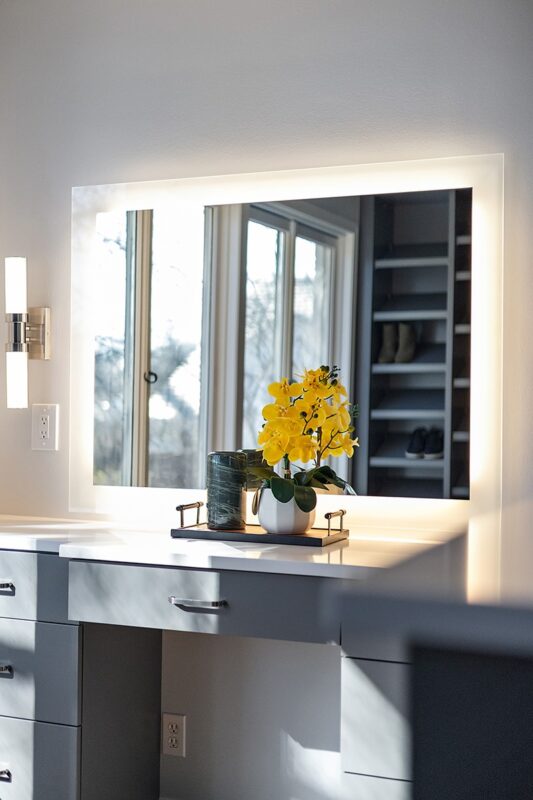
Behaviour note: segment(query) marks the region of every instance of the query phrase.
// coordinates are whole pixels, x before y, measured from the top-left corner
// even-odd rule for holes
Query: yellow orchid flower
[[[342,439],[340,436],[336,436],[330,440],[327,446],[323,449],[322,453],[322,457],[324,458],[331,455],[332,456],[337,457],[341,456],[344,452],[342,441]]]
[[[341,396],[347,397],[347,391],[344,385],[340,383],[335,383],[337,384],[332,383],[330,387],[330,392],[334,397],[335,399],[340,400]]]
[[[282,459],[286,452],[283,440],[279,437],[273,437],[263,446],[263,458],[270,466],[274,466]]]
[[[286,377],[268,385],[268,391],[273,400],[263,407],[264,426],[259,433],[257,441],[266,461],[272,466],[283,460],[285,475],[290,477],[289,462],[307,463],[312,460],[318,467],[323,459],[329,456],[353,455],[358,439],[353,437],[351,406],[348,401],[346,389],[339,379],[339,367],[322,366],[317,369],[305,370],[299,382],[290,383]]]
[[[282,378],[282,381],[271,383],[268,387],[269,394],[274,397],[276,401],[279,405],[288,406],[292,397],[293,399],[302,393],[302,385],[297,383],[290,384],[286,378]]]
[[[336,406],[332,404],[332,415],[329,417],[333,422],[339,431],[347,431],[351,423],[351,418],[347,402],[343,402]]]
[[[300,461],[305,463],[314,459],[316,455],[318,446],[313,437],[306,435],[302,435],[291,438],[290,447],[288,454],[290,462]]]
[[[331,390],[326,379],[326,373],[321,369],[316,370],[305,370],[303,378],[303,391],[311,396],[323,399],[327,397],[331,394]]]
[[[348,457],[352,457],[354,452],[354,448],[359,446],[358,437],[352,440],[348,434],[336,436],[323,452],[323,456],[325,457],[329,455],[336,457],[346,454]]]
[[[359,446],[359,442],[358,437],[351,439],[349,435],[345,435],[343,442],[343,447],[344,451],[348,457],[352,457],[354,453],[354,448]]]
[[[259,445],[263,445],[269,443],[273,438],[278,439],[282,442],[285,449],[287,448],[291,433],[291,421],[279,419],[266,422],[265,424],[259,433],[257,439]]]
[[[264,406],[262,412],[263,418],[268,421],[273,421],[279,419],[290,419],[295,420],[298,416],[298,412],[295,410],[296,404],[292,406],[285,406],[278,403],[271,403]]]

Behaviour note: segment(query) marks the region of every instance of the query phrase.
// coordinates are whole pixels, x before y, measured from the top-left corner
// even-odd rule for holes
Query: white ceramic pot
[[[315,523],[315,510],[306,513],[300,509],[293,498],[289,502],[283,503],[275,498],[270,488],[264,488],[261,493],[258,510],[258,517],[260,525],[269,533],[303,534]]]

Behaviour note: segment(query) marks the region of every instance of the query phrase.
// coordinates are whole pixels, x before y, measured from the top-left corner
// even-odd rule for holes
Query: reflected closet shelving
[[[354,486],[360,494],[422,497],[469,498],[470,310],[471,190],[453,190],[367,197],[362,199],[360,255],[358,285],[357,361],[355,394],[361,411],[357,427],[361,445],[354,464]],[[415,355],[404,363],[380,363],[379,357],[385,324],[396,330],[399,324],[408,325],[416,340]],[[443,458],[435,459],[407,459],[406,451],[412,431],[417,427],[438,428],[444,432]]]

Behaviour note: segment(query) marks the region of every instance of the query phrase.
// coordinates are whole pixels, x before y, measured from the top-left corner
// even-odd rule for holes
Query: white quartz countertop
[[[62,558],[177,567],[223,569],[354,579],[363,579],[410,561],[421,555],[438,550],[457,536],[448,532],[376,529],[354,532],[348,541],[336,543],[325,548],[290,546],[285,545],[213,542],[171,538],[169,530],[145,532],[110,527],[98,523],[69,521],[64,522],[20,520],[0,520],[0,549],[58,553]]]

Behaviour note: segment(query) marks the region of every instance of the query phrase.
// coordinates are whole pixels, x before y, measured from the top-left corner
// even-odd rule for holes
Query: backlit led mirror
[[[294,379],[306,368],[327,364],[339,364],[350,395],[359,405],[356,433],[361,444],[353,460],[334,464],[359,494],[467,499],[469,490],[471,190],[465,189],[375,196],[324,198],[186,209],[149,209],[97,214],[94,278],[101,290],[94,342],[94,482],[99,485],[198,488],[205,486],[205,453],[224,437],[225,449],[253,448],[262,422],[261,409],[269,400],[265,386],[282,375]],[[229,426],[216,414],[222,393],[232,398],[236,409]]]

